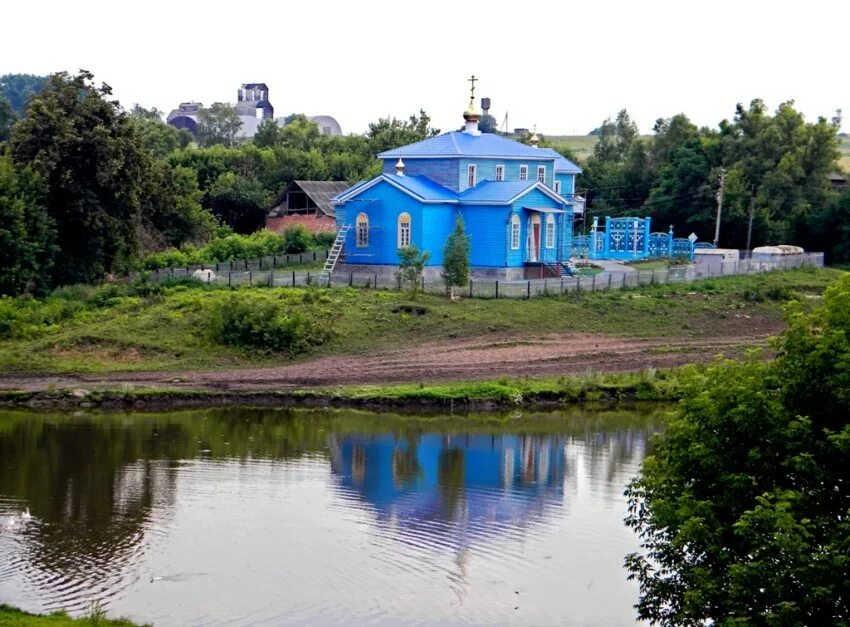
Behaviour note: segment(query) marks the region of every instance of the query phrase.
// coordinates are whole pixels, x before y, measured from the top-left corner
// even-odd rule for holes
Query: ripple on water
[[[62,609],[83,613],[95,599],[112,612],[163,626],[188,624],[373,623],[602,624],[606,617],[628,623],[634,595],[621,570],[622,556],[635,546],[622,530],[622,489],[643,456],[643,439],[624,431],[571,437],[516,434],[446,436],[335,435],[328,446],[297,444],[291,433],[289,444],[261,446],[262,430],[248,430],[250,445],[238,436],[246,421],[216,426],[228,445],[200,444],[210,452],[187,458],[164,452],[189,444],[197,450],[197,437],[183,437],[181,419],[158,424],[154,444],[133,444],[118,464],[104,458],[80,472],[72,464],[54,492],[40,495],[38,518],[19,534],[0,533],[0,598],[40,611]],[[121,429],[102,435],[116,451],[133,436],[137,423],[129,419]],[[23,500],[0,499],[0,514],[27,506]]]

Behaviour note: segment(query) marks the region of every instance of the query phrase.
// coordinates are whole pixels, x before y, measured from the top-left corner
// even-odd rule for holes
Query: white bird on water
[[[31,519],[32,518],[29,507],[27,507],[24,513],[21,514],[21,518],[22,520],[27,521]]]

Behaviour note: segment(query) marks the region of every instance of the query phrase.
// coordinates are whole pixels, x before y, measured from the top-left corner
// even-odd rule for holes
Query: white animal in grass
[[[202,282],[209,283],[215,281],[216,277],[215,273],[209,269],[202,270],[198,269],[193,272],[192,277]]]

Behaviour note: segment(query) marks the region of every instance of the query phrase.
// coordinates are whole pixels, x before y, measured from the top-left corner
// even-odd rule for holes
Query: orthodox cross
[[[468,80],[471,84],[471,100],[475,100],[474,99],[475,82],[479,79],[473,74]]]

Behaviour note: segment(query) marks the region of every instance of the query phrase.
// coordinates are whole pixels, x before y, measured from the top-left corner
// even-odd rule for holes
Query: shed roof
[[[332,199],[350,187],[346,181],[320,181],[296,180],[293,184],[298,186],[317,206],[321,212],[328,216],[335,217],[335,209],[331,203]]]

